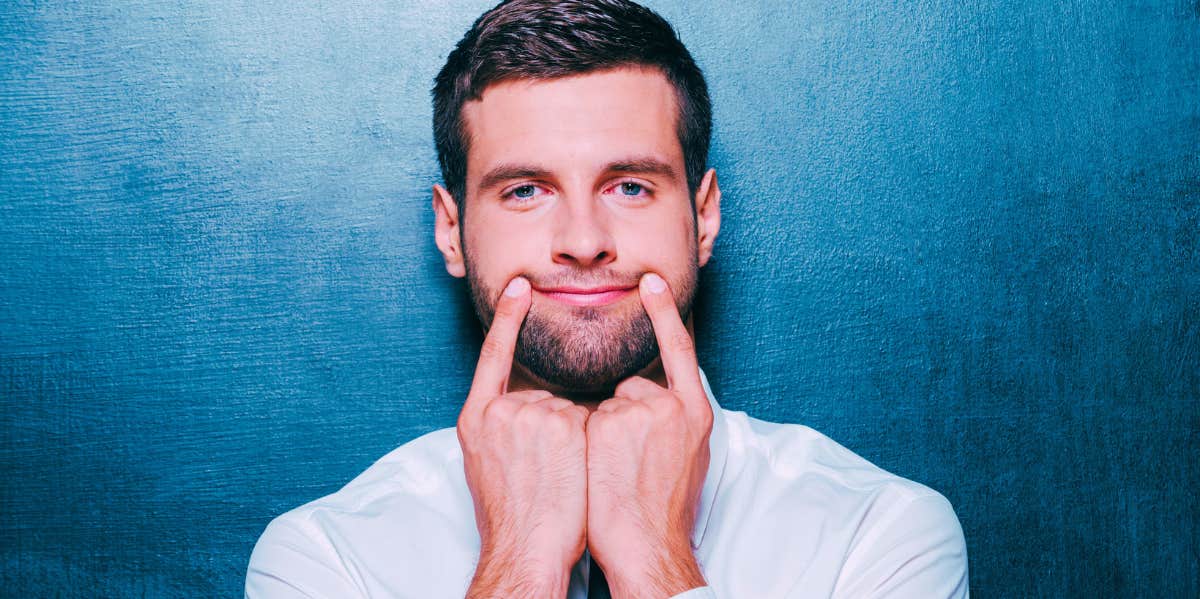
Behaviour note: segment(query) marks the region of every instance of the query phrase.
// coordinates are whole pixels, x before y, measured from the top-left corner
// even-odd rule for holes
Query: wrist
[[[650,553],[649,559],[627,560],[612,564],[601,563],[614,596],[619,598],[646,597],[668,597],[707,585],[700,568],[699,564],[689,546],[669,548],[664,547]]]
[[[570,569],[574,563],[559,552],[546,551],[541,553],[518,543],[493,543],[483,542],[468,597],[479,598],[525,596],[530,597],[565,596],[569,585]],[[491,591],[486,593],[475,593],[481,589]]]
[[[496,551],[481,552],[471,584],[465,596],[469,599],[495,599],[513,597],[561,597],[566,595],[569,584],[569,566],[563,567],[548,560],[528,558],[514,552]]]

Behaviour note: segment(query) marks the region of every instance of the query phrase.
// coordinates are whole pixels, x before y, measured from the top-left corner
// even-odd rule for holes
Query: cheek
[[[476,228],[469,222],[464,233],[467,257],[478,276],[498,288],[504,286],[513,276],[537,271],[537,266],[547,253],[541,233],[526,227],[518,227],[513,223],[500,222],[500,219],[483,217],[483,226]]]
[[[694,228],[688,214],[679,215],[673,212],[669,218],[649,218],[630,221],[622,237],[624,242],[619,249],[619,254],[629,263],[644,264],[649,270],[658,267],[677,272],[689,266],[695,258]]]

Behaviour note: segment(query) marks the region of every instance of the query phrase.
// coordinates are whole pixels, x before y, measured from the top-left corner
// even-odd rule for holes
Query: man
[[[435,237],[450,275],[464,277],[487,335],[456,428],[433,432],[394,450],[337,493],[281,515],[268,526],[249,561],[247,596],[560,597],[955,597],[967,595],[966,555],[961,530],[949,502],[927,487],[890,475],[807,427],[764,422],[718,406],[694,354],[691,309],[700,268],[710,259],[720,224],[720,192],[714,170],[705,170],[712,114],[703,76],[666,21],[643,7],[622,0],[552,2],[515,0],[485,13],[452,52],[435,82],[434,131],[445,187],[434,185]]]

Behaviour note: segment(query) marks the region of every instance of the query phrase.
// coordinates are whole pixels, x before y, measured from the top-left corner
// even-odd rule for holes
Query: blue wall
[[[1200,430],[1200,2],[1103,2],[775,2],[729,4],[663,0],[649,3],[675,23],[709,77],[715,104],[714,164],[725,192],[723,231],[698,306],[701,360],[723,405],[768,420],[808,423],[882,466],[940,489],[955,505],[967,535],[973,591],[979,596],[1198,596],[1200,575],[1196,496]],[[490,1],[332,2],[301,8],[290,2],[16,2],[0,7],[0,469],[0,588],[11,595],[237,595],[252,544],[271,517],[338,488],[388,450],[427,431],[453,425],[473,368],[479,338],[462,284],[445,274],[433,244],[429,189],[439,179],[431,138],[428,88],[446,53]]]

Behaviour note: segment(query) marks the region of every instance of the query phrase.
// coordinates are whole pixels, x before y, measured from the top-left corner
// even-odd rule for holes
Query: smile
[[[621,299],[631,292],[636,290],[636,286],[630,287],[606,287],[590,289],[574,288],[558,288],[538,289],[540,293],[558,301],[569,305],[590,307],[601,306],[613,303]]]

